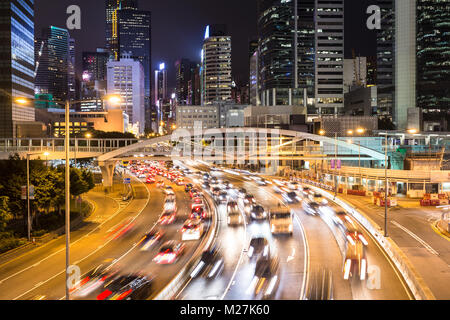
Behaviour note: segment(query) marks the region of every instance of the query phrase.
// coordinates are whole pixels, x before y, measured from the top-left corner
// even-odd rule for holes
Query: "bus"
[[[293,215],[292,211],[287,208],[278,208],[270,210],[269,221],[272,234],[288,234],[292,236],[293,232]]]

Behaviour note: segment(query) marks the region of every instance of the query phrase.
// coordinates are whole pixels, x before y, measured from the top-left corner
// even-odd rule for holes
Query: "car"
[[[247,192],[247,190],[243,188],[240,188],[238,192],[239,198],[243,198],[242,199],[246,196]]]
[[[203,207],[204,209],[205,205],[203,199],[204,198],[197,197],[192,200],[191,209],[195,208],[196,207]]]
[[[181,231],[182,235],[182,241],[197,240],[198,240],[202,237],[204,230],[204,225],[201,219],[188,219],[184,224],[180,231]]]
[[[217,199],[218,202],[221,203],[227,203],[228,201],[228,193],[225,191],[221,191],[218,196]]]
[[[260,179],[256,179],[257,184],[261,186],[266,186],[268,184],[267,180],[266,180],[262,178],[258,178]]]
[[[232,188],[234,186],[228,181],[224,181],[223,186],[224,184],[225,189],[228,190]]]
[[[270,246],[268,241],[265,237],[257,236],[258,237],[253,237],[250,242],[248,249],[247,254],[249,258],[258,258],[259,256],[268,257],[269,255]]]
[[[244,204],[252,204],[250,205],[256,204],[256,201],[253,195],[249,194],[247,194],[246,196],[245,194],[244,200]]]
[[[301,199],[297,194],[296,192],[289,192],[287,193],[283,193],[283,195],[282,196],[285,201],[289,203],[297,203],[301,201]]]
[[[158,252],[158,253],[153,260],[155,263],[160,264],[171,264],[175,263],[184,252],[185,246],[184,242],[180,242],[172,240],[165,243],[161,246]]]
[[[202,180],[206,180],[206,181],[210,179],[210,175],[208,173],[204,173],[202,178],[204,179]]]
[[[321,194],[316,192],[317,193],[310,193],[309,195],[309,199],[314,202],[316,202],[320,204],[328,204],[328,202]]]
[[[168,225],[174,223],[174,222],[176,218],[176,211],[174,210],[167,210],[169,211],[164,211],[158,221],[159,224],[162,225]]]
[[[212,194],[214,197],[218,197],[220,195],[221,189],[218,187],[212,187],[212,191],[211,189]]]
[[[196,278],[202,276],[206,276],[207,279],[212,279],[220,275],[223,270],[224,266],[224,260],[222,254],[217,246],[213,246],[212,248],[204,251],[202,255],[198,264],[192,272],[190,276],[192,278]]]
[[[227,206],[227,212],[236,211],[240,210],[239,209],[238,204],[236,201],[232,200],[230,201],[228,201]]]
[[[153,177],[149,176],[148,178],[147,176],[146,182],[147,184],[151,184],[155,183],[155,179]]]
[[[84,298],[88,296],[102,287],[107,280],[110,279],[116,275],[118,271],[118,268],[111,268],[111,264],[112,260],[105,260],[99,265],[88,272],[75,286],[71,291],[71,296],[76,299],[80,299]]]
[[[194,186],[190,183],[189,183],[185,185],[185,192],[189,192],[193,187]]]
[[[163,208],[164,211],[177,211],[177,207],[175,198],[174,196],[172,197],[167,197],[165,200],[165,202]]]
[[[184,179],[180,178],[176,180],[176,184],[179,186],[185,185],[184,184]]]
[[[289,185],[287,185],[290,190],[299,190],[300,186],[300,184],[298,182],[292,181],[287,184]]]
[[[348,280],[352,278],[358,279],[362,281],[366,281],[368,269],[368,264],[366,256],[364,244],[360,240],[351,242],[347,242],[346,249],[346,254],[343,267],[343,274],[344,280]]]
[[[261,257],[257,260],[255,268],[255,273],[251,285],[253,295],[253,299],[273,299],[276,293],[280,283],[280,267],[279,269],[280,262],[278,257]]]
[[[193,198],[197,195],[201,193],[200,192],[197,188],[192,188],[189,192],[190,197]]]
[[[168,195],[174,194],[174,191],[172,187],[170,186],[166,186],[164,190],[165,194]]]
[[[206,181],[202,183],[202,188],[206,190],[210,190],[211,186],[210,186],[209,182]]]
[[[235,210],[232,210],[228,212],[227,220],[227,224],[230,226],[237,225],[243,225],[244,223],[244,219],[242,215],[239,211]]]
[[[139,172],[138,178],[142,179],[145,178],[146,178],[146,177],[145,173],[141,172],[140,174]]]
[[[275,193],[280,194],[283,192],[279,185],[274,184],[272,188]]]
[[[152,291],[152,278],[150,277],[136,274],[134,275],[121,275],[116,277],[104,285],[104,291],[97,296],[97,300],[142,300],[146,299],[151,295]]]
[[[305,199],[302,204],[302,207],[307,214],[312,215],[319,216],[320,214],[319,210],[320,206],[318,203]]]
[[[191,209],[190,219],[206,219],[207,217],[207,212],[205,208],[200,206],[198,206]]]
[[[139,242],[140,247],[140,251],[147,251],[152,248],[155,244],[161,241],[164,236],[164,232],[160,230],[152,230],[144,235],[144,236]]]
[[[264,208],[260,205],[254,205],[251,210],[250,212],[250,216],[252,220],[266,220],[268,216],[268,215]]]

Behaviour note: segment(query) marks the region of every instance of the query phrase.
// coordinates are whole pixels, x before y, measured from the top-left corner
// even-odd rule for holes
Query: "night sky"
[[[175,86],[175,61],[180,58],[188,58],[199,62],[204,29],[207,24],[222,23],[227,24],[232,38],[232,51],[233,75],[236,80],[248,81],[249,66],[248,61],[248,44],[250,40],[256,38],[256,0],[140,0],[139,5],[142,10],[152,11],[152,64],[154,70],[163,60],[168,67],[169,83],[170,88]],[[35,0],[35,10],[36,36],[40,35],[41,29],[49,25],[65,28],[67,16],[66,9],[69,5],[76,4],[80,6],[82,14],[82,21],[81,30],[73,30],[69,32],[76,41],[76,49],[77,71],[81,74],[81,53],[104,46],[105,39],[105,25],[104,0]],[[374,0],[345,0],[345,47],[346,57],[351,57],[352,47],[358,56],[376,55],[375,32],[366,29],[366,8],[377,1]]]

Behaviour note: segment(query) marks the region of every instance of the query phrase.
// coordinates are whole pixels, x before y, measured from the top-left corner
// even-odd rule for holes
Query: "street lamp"
[[[334,161],[335,165],[335,171],[338,171],[337,170],[337,159],[338,147],[337,140],[338,134],[339,133],[335,132],[335,157]],[[334,176],[335,188],[335,194],[334,198],[336,199],[338,191],[338,177],[336,172],[335,172]],[[326,132],[323,128],[319,131],[319,135],[324,136],[325,136]]]
[[[16,97],[15,102],[22,105],[27,105],[32,100],[39,102],[52,102],[58,104],[65,104],[65,223],[66,245],[66,273],[65,280],[66,300],[70,300],[69,279],[70,251],[70,162],[70,129],[69,125],[70,115],[70,105],[74,103],[79,103],[83,101],[72,101],[68,100],[64,101],[55,101],[36,99],[29,99],[22,97]],[[114,95],[107,95],[104,100],[108,101],[112,104],[118,104],[121,100],[120,96]],[[29,161],[29,157],[27,154],[27,166]],[[29,186],[27,191],[29,194]],[[30,237],[30,230],[29,232],[29,239]],[[27,197],[29,197],[28,193]]]
[[[48,167],[48,156],[51,154],[48,152],[44,152],[44,156],[46,157],[46,167]]]

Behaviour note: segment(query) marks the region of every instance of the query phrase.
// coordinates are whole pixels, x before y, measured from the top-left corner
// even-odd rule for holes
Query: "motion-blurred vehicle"
[[[173,188],[170,186],[166,186],[164,190],[164,191],[166,195],[170,195],[175,194]]]
[[[202,183],[202,188],[206,190],[210,190],[211,188],[210,184],[208,184],[210,183],[206,181]]]
[[[346,245],[346,256],[344,262],[343,272],[344,280],[348,280],[351,278],[358,279],[362,281],[366,280],[368,265],[364,246],[361,240],[357,240],[355,241],[348,241]]]
[[[227,223],[229,226],[242,225],[244,224],[244,219],[241,213],[237,210],[232,210],[228,212],[227,217]]]
[[[248,195],[245,195],[244,200],[243,199],[244,204],[249,204],[253,205],[256,204],[256,201],[254,196],[250,194],[246,194]]]
[[[167,242],[161,246],[158,253],[153,260],[155,263],[160,264],[171,264],[177,261],[178,258],[184,253],[185,245],[183,242],[180,242],[172,240]]]
[[[198,240],[202,237],[204,230],[204,225],[201,219],[188,219],[184,224],[180,231],[181,231],[182,237],[182,241],[197,240]]]
[[[192,198],[197,197],[200,193],[200,191],[196,188],[192,188],[189,192],[190,197]]]
[[[213,196],[214,197],[218,197],[221,191],[222,190],[218,187],[215,187],[211,186],[211,192]]]
[[[269,257],[270,245],[268,241],[265,237],[257,236],[258,237],[253,237],[250,242],[247,253],[249,258],[257,258],[261,256],[265,257]]]
[[[268,181],[263,178],[258,178],[257,180],[256,178],[256,183],[261,186],[265,186],[268,185]]]
[[[205,208],[200,206],[192,208],[190,216],[190,219],[206,219],[207,217],[207,212]]]
[[[319,193],[315,192],[313,193],[309,193],[309,199],[312,201],[323,205],[328,204],[328,200],[327,200]]]
[[[256,263],[255,270],[255,274],[250,287],[252,290],[253,295],[253,299],[273,299],[276,293],[279,286],[280,280],[280,263],[278,257],[260,257]]]
[[[251,210],[250,212],[250,216],[252,220],[266,220],[268,216],[268,215],[265,209],[260,205],[254,205]]]
[[[150,250],[153,246],[162,241],[163,235],[164,237],[164,232],[160,230],[152,230],[144,235],[144,237],[139,241],[140,251],[146,251]]]
[[[289,192],[287,193],[283,193],[282,196],[285,201],[291,204],[292,203],[297,203],[301,201],[300,197],[298,196],[296,192]]]
[[[333,279],[331,270],[324,268],[322,269],[313,271],[308,282],[308,287],[305,293],[304,300],[333,300]]]
[[[275,184],[274,184],[272,188],[272,189],[275,193],[280,194],[283,192],[279,185]]]
[[[218,196],[217,199],[218,202],[221,203],[227,203],[228,201],[228,193],[225,191],[221,191]]]
[[[231,189],[233,186],[229,181],[224,181],[223,184],[224,188],[227,190]]]
[[[151,184],[155,183],[155,179],[153,177],[149,176],[148,178],[147,176],[146,182],[147,184]]]
[[[112,260],[105,260],[99,265],[88,272],[75,286],[71,291],[71,296],[75,299],[81,299],[86,297],[102,287],[106,281],[114,277],[118,272],[118,268],[111,268],[111,264]]]
[[[168,211],[164,211],[158,221],[159,224],[162,225],[169,225],[175,222],[176,216],[176,211],[174,210],[170,210]]]
[[[247,193],[247,190],[243,188],[240,188],[238,192],[238,194],[239,198],[240,198],[244,199]]]
[[[288,183],[287,187],[292,190],[299,190],[300,184],[298,182],[292,181]]]
[[[240,210],[239,209],[238,204],[236,201],[232,200],[230,201],[228,201],[227,206],[227,212],[236,211]]]
[[[189,192],[193,187],[194,186],[190,183],[189,183],[185,185],[185,192]]]
[[[151,295],[152,291],[152,279],[149,277],[141,275],[121,275],[104,284],[104,291],[97,296],[97,300],[142,300],[147,299]]]
[[[309,199],[304,199],[302,203],[302,207],[305,212],[310,215],[317,216],[321,215],[320,214],[319,210],[320,206],[317,202],[310,201]]]
[[[287,208],[280,207],[279,208],[270,210],[269,217],[269,223],[272,234],[288,234],[292,236],[293,232],[293,214],[291,210]]]
[[[179,186],[183,186],[185,183],[183,178],[180,178],[176,180],[176,185]]]
[[[204,209],[205,205],[203,199],[204,198],[196,197],[198,198],[193,198],[192,200],[191,209],[195,208],[196,207],[203,207]]]
[[[224,266],[224,259],[217,246],[210,249],[203,252],[200,260],[198,264],[191,274],[191,278],[196,278],[202,276],[208,278],[206,279],[211,279],[216,277],[220,275],[223,270]]]

